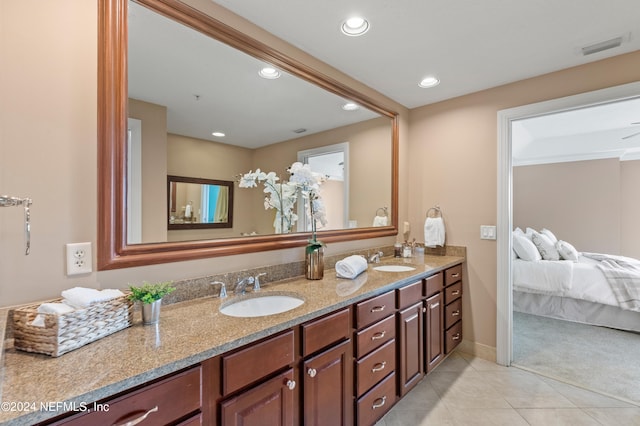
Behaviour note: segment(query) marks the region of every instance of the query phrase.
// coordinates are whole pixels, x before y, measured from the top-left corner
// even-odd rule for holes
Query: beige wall
[[[0,127],[0,193],[33,198],[32,217],[32,255],[24,256],[22,211],[16,207],[0,209],[0,307],[56,297],[65,289],[78,285],[94,287],[126,287],[128,283],[189,278],[267,265],[303,260],[304,250],[299,248],[91,273],[73,278],[65,275],[65,243],[92,241],[95,267],[97,202],[97,1],[59,0],[52,2],[34,0],[1,0],[0,5]],[[407,110],[362,84],[351,79],[206,0],[188,1],[215,15],[219,19],[238,28],[333,78],[358,90],[401,114],[400,125],[401,145],[407,149]],[[394,237],[329,244],[326,250],[329,254],[394,242]],[[406,208],[401,207],[402,214],[406,214]]]
[[[621,181],[621,214],[620,218],[621,238],[620,252],[625,255],[635,258],[640,259],[640,192],[638,188],[640,187],[640,160],[634,161],[625,161],[620,163]]]
[[[0,57],[2,61],[0,85],[0,189],[3,193],[33,197],[33,247],[31,256],[23,256],[22,215],[18,209],[3,209],[0,213],[0,306],[55,297],[64,289],[75,285],[121,287],[144,280],[170,280],[231,271],[250,267],[303,260],[303,252],[300,248],[107,271],[71,278],[64,275],[64,243],[91,241],[95,251],[97,204],[96,156],[97,74],[97,2],[82,0],[59,0],[53,3],[34,0],[3,0],[0,4]],[[435,204],[441,204],[447,226],[448,244],[468,246],[464,302],[465,316],[464,339],[495,347],[496,302],[496,242],[479,239],[479,225],[496,223],[497,128],[496,112],[503,109],[640,80],[640,52],[554,73],[416,109],[410,113],[380,94],[269,35],[207,0],[188,0],[229,24],[239,27],[283,52],[368,95],[400,113],[400,224],[408,219],[413,225],[412,235],[419,240],[426,210]],[[395,242],[394,237],[329,244],[329,253]]]
[[[463,305],[465,311],[464,338],[490,347],[496,346],[496,242],[488,240],[480,240],[480,225],[496,225],[497,216],[497,114],[500,110],[595,90],[640,80],[640,51],[568,69],[411,110],[409,120],[409,158],[403,164],[409,174],[409,198],[402,200],[408,204],[408,216],[413,226],[413,235],[421,241],[421,230],[426,210],[437,203],[442,207],[447,230],[448,244],[467,246],[468,261],[466,267],[468,279],[465,283]]]
[[[167,237],[166,201],[167,149],[167,116],[166,107],[134,99],[129,99],[129,117],[141,120],[141,151],[142,199],[141,203],[142,209],[142,242],[151,242],[166,241]]]
[[[539,230],[543,228],[549,229],[560,239],[567,241],[575,246],[577,250],[621,255],[621,228],[622,198],[621,163],[616,159],[607,159],[514,167],[513,172],[513,224],[523,229],[530,227]],[[640,180],[636,180],[636,188]]]

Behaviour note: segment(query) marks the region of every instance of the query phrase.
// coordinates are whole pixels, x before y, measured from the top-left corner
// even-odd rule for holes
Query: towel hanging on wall
[[[442,217],[442,212],[439,206],[430,208],[427,212],[427,215],[424,226],[424,231],[425,247],[433,248],[437,246],[444,246],[445,242],[445,228],[444,221]],[[434,216],[430,216],[430,212],[434,214]]]
[[[378,209],[377,208],[376,215],[374,218],[372,226],[374,227],[387,226],[388,224],[388,218],[387,207],[382,207]],[[381,213],[382,210],[382,215]]]

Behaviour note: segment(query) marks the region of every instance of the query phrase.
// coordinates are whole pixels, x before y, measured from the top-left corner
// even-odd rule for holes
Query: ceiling
[[[215,0],[221,5],[408,108],[413,108],[539,75],[640,49],[640,0],[537,0],[519,1],[497,0],[324,0],[320,2],[292,0]],[[301,136],[293,132],[304,127],[308,134],[369,119],[377,115],[365,110],[348,114],[336,107],[345,101],[286,74],[275,82],[255,78],[261,62],[218,43],[202,39],[196,44],[193,32],[158,19],[140,8],[131,8],[130,51],[138,62],[130,60],[130,96],[167,106],[169,132],[253,148]],[[550,129],[559,126],[545,122],[551,117],[542,117],[519,125],[524,139],[520,148],[514,148],[523,164],[535,157],[582,155],[586,149],[604,150],[601,143],[553,143],[558,138],[586,134],[585,121],[589,124],[589,134],[600,134],[611,145],[608,150],[619,150],[620,135],[640,131],[630,123],[640,121],[639,104],[633,103],[631,114],[612,111],[623,104],[610,105],[607,114],[617,118],[614,125],[594,110],[595,117],[580,118],[586,110],[563,115],[571,118],[571,124],[564,122],[561,133],[551,134]],[[368,19],[371,26],[367,33],[359,37],[348,37],[341,33],[340,26],[344,19],[357,14]],[[623,41],[619,47],[584,56],[580,48],[617,37]],[[431,89],[420,88],[417,83],[427,75],[437,76],[442,83]],[[623,142],[632,151],[640,146],[639,136]],[[547,141],[547,149],[536,153],[532,141]],[[214,130],[224,130],[228,136],[222,140],[210,136]],[[256,93],[271,94],[274,104],[268,103]],[[169,78],[170,84],[157,80],[164,74]],[[234,86],[237,81],[240,92],[226,92]],[[298,102],[301,98],[309,101],[303,109]],[[208,82],[221,82],[227,84],[208,87]],[[192,50],[192,58],[184,56],[185,50]],[[184,49],[184,40],[189,40],[190,49]]]
[[[413,108],[535,76],[640,49],[640,0],[481,0],[333,0],[311,1],[289,0],[216,0],[217,3],[409,108]],[[358,14],[370,21],[370,31],[359,37],[347,37],[339,31],[342,20]],[[620,47],[587,56],[582,56],[581,47],[622,36],[623,42]],[[433,89],[419,89],[418,83],[425,75],[436,75],[442,83]]]

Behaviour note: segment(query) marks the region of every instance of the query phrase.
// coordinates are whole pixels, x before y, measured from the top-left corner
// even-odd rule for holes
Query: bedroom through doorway
[[[630,219],[640,215],[640,197],[632,197],[640,180],[640,87],[636,83],[605,90],[517,108],[501,112],[500,164],[498,271],[498,363],[526,369],[613,397],[607,404],[640,403],[640,369],[632,360],[640,358],[640,312],[620,308],[605,278],[592,259],[586,259],[587,266],[545,253],[545,245],[533,243],[532,232],[548,231],[555,251],[558,239],[575,250],[565,255],[583,258],[583,253],[602,253],[640,260],[640,225]],[[515,255],[512,231],[519,227],[537,250],[535,255],[547,254],[547,260]]]

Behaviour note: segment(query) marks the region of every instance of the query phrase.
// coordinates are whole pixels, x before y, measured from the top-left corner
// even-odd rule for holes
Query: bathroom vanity
[[[400,264],[415,267],[412,271],[386,272],[370,269],[355,280],[336,279],[333,270],[326,271],[324,280],[313,281],[297,278],[269,284],[262,292],[279,291],[293,292],[306,300],[302,306],[280,314],[254,318],[234,318],[219,313],[221,299],[209,297],[165,306],[158,326],[143,326],[138,319],[134,326],[57,358],[6,350],[2,402],[10,402],[18,412],[0,411],[0,424],[53,424],[57,425],[126,424],[147,417],[139,424],[222,425],[251,424],[347,424],[372,425],[458,345],[462,338],[461,306],[463,258],[454,256],[426,256],[421,258],[384,260],[383,264]]]

